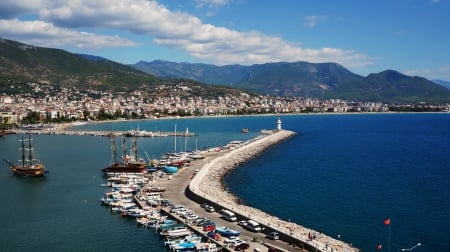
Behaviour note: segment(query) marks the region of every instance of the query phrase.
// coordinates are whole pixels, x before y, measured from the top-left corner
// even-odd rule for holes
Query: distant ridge
[[[432,81],[437,84],[447,88],[448,89],[450,89],[450,82],[448,81],[441,80],[435,79],[433,80]]]
[[[118,63],[102,57],[84,54],[73,54],[64,50],[39,47],[25,44],[15,41],[0,38],[0,93],[12,94],[17,93],[32,93],[38,95],[27,83],[47,83],[67,87],[75,87],[82,90],[93,90],[94,92],[129,93],[139,90],[149,97],[158,97],[175,95],[192,96],[198,96],[209,98],[228,95],[238,95],[244,91],[233,88],[208,85],[189,79],[168,79],[155,76],[136,69],[128,65]],[[162,90],[154,87],[158,85],[167,87]],[[181,84],[185,89],[175,88]]]
[[[355,74],[339,64],[335,63],[282,62],[251,65],[252,66],[234,65],[217,66],[209,64],[191,63],[178,63],[160,60],[148,62],[142,61],[132,65],[136,69],[162,77],[181,78],[187,78],[214,85],[219,84],[248,89],[258,93],[276,96],[296,96],[326,98],[336,98],[359,101],[403,102],[420,103],[418,102],[441,103],[450,102],[450,91],[440,85],[421,77],[413,77],[405,75],[393,70],[388,70],[377,73],[370,74],[366,77]]]
[[[125,65],[114,62],[106,59],[102,60],[98,57],[95,61],[91,56],[89,61],[85,56],[70,53],[66,51],[58,49],[46,48],[23,44],[18,42],[4,39],[0,39],[0,87],[10,84],[41,81],[59,84],[63,86],[74,86],[87,89],[92,89],[118,91],[125,91],[135,88],[143,83],[153,83],[157,79],[153,76]]]
[[[378,73],[370,74],[366,77],[355,74],[338,64],[333,63],[284,62],[260,64],[249,66],[235,65],[217,66],[209,64],[176,63],[168,61],[139,62],[133,65],[125,65],[98,56],[72,53],[58,49],[38,47],[0,38],[0,93],[30,93],[32,88],[25,83],[31,82],[52,83],[60,86],[75,87],[86,90],[129,93],[138,90],[156,97],[173,95],[211,97],[238,95],[243,92],[253,95],[259,94],[283,97],[304,97],[326,99],[344,99],[352,101],[365,101],[395,103],[450,103],[450,90],[424,78],[407,76],[393,70],[388,70]],[[165,86],[166,93],[156,89],[156,85]],[[189,89],[178,89],[180,84]]]

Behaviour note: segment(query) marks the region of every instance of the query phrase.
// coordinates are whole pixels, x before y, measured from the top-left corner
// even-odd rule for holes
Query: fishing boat
[[[181,227],[178,227],[164,231],[160,232],[160,235],[164,237],[174,238],[178,237],[182,237],[193,234],[192,233],[192,231],[190,230],[185,226]]]
[[[127,155],[126,142],[125,138],[123,138],[122,147],[123,154],[122,157],[122,161],[116,161],[117,153],[116,148],[115,137],[113,134],[112,139],[112,164],[106,168],[102,169],[103,172],[108,174],[115,173],[145,173],[147,165],[143,159],[139,159],[137,155],[137,147],[136,142],[133,138],[133,145],[131,149],[132,155]]]
[[[36,159],[33,145],[32,144],[32,139],[30,134],[27,140],[22,137],[21,142],[21,160],[20,158],[21,164],[15,165],[10,162],[6,160],[5,161],[10,167],[11,171],[16,175],[23,176],[36,177],[40,177],[48,175],[49,171],[45,170],[45,166],[38,160]],[[24,143],[28,140],[28,144]]]

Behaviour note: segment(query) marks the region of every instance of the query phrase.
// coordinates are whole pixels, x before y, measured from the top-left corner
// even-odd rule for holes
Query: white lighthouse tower
[[[282,123],[279,117],[278,118],[276,124],[277,124],[276,129],[277,131],[281,131],[282,130],[281,125]]]

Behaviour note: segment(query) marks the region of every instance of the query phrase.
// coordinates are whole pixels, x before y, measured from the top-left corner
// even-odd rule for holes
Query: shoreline
[[[198,196],[230,210],[240,216],[244,216],[249,219],[253,219],[269,229],[277,231],[308,247],[324,251],[359,251],[359,249],[353,247],[349,244],[331,237],[319,232],[285,220],[280,219],[261,210],[240,203],[240,199],[226,188],[223,183],[223,180],[226,175],[241,164],[249,160],[254,158],[275,145],[295,135],[295,132],[284,130],[266,136],[262,136],[246,142],[227,153],[221,155],[209,161],[200,170],[197,175],[193,178],[188,187],[190,191]]]
[[[268,114],[260,114],[238,115],[225,115],[203,116],[194,116],[172,117],[149,118],[141,119],[120,119],[114,120],[92,121],[78,121],[74,122],[54,123],[51,124],[55,126],[56,130],[72,130],[71,128],[74,126],[90,124],[113,123],[129,122],[138,121],[154,121],[158,120],[191,119],[220,118],[239,117],[247,117],[270,116],[278,116],[276,117],[285,116],[317,116],[340,115],[377,115],[384,114],[382,115],[390,114],[394,115],[403,114],[450,114],[450,112],[405,112],[390,111],[386,112],[348,112],[346,113],[342,112],[336,113],[332,112],[310,113],[286,113],[280,114],[276,113]]]

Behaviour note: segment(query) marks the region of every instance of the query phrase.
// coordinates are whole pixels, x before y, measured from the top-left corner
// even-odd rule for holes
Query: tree
[[[90,111],[86,110],[83,111],[84,120],[87,121],[90,115]]]
[[[21,122],[23,123],[21,124],[34,124],[40,121],[40,114],[38,112],[34,111],[30,112],[29,112],[26,117],[23,118]]]

